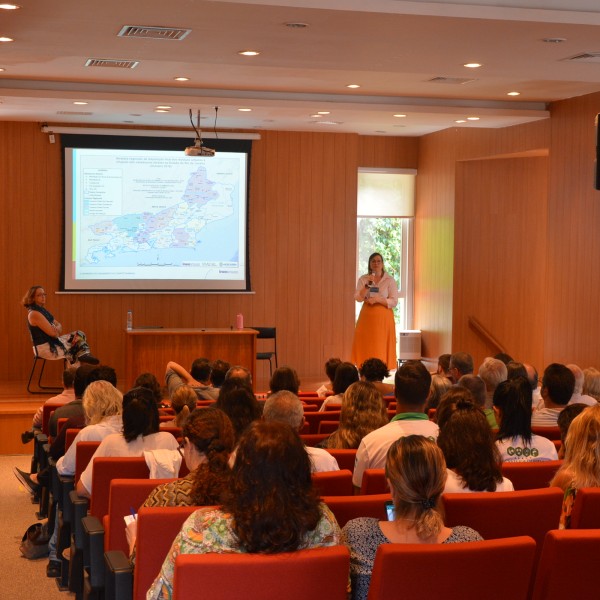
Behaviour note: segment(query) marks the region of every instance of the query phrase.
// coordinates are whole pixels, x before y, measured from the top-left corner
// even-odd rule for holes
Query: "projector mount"
[[[195,132],[196,136],[194,145],[185,148],[185,154],[188,156],[198,156],[211,157],[215,155],[215,150],[204,146],[201,135],[200,124],[200,110],[197,111],[197,125],[194,124],[192,113],[192,109],[189,109],[189,116],[191,124]]]

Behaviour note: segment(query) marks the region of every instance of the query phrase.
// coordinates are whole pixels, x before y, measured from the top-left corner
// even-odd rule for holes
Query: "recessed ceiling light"
[[[167,111],[171,109],[172,109],[172,107],[168,105],[160,105],[155,107],[157,108],[156,109]]]
[[[400,118],[402,118],[406,117],[406,114],[393,114],[393,117]]]
[[[175,77],[174,80],[183,82],[185,81],[189,81],[189,78],[187,77]]]
[[[318,111],[318,114],[321,115],[326,115],[331,114],[330,111]]]
[[[5,10],[15,10],[20,8],[20,6],[15,4],[2,3],[1,5],[0,3],[0,9]]]
[[[342,122],[330,121],[315,121],[316,124],[323,125],[340,125],[341,123]]]
[[[73,104],[76,105],[86,105],[89,103],[85,101],[74,101]]]
[[[3,36],[1,37],[0,38],[0,42],[13,42],[14,40],[12,38]]]
[[[321,118],[323,115],[317,113],[315,114],[311,114],[310,117],[313,118]]]
[[[458,119],[460,120],[455,120],[455,123],[466,123],[466,120],[462,119]]]
[[[482,64],[478,63],[465,63],[467,64],[462,65],[467,68],[478,68],[482,66]]]
[[[239,51],[238,53],[239,55],[248,56],[256,56],[260,54],[260,52],[251,50],[245,50],[243,51]]]
[[[520,94],[520,92],[516,91],[510,91],[512,92],[508,92],[507,95],[512,96],[519,96]]]
[[[168,113],[169,111],[165,109],[155,109],[155,111],[153,112],[160,113]]]
[[[541,40],[545,43],[553,43],[553,44],[566,42],[567,40],[566,38],[552,37],[547,37],[549,38],[544,38]]]
[[[0,72],[4,72],[5,70],[5,68],[0,68]]]
[[[352,89],[356,89],[362,87],[358,84],[349,84],[345,87]]]
[[[467,120],[472,121],[477,121],[481,119],[478,117],[467,117]]]
[[[253,110],[250,108],[238,108],[238,111],[243,112],[250,112]]]

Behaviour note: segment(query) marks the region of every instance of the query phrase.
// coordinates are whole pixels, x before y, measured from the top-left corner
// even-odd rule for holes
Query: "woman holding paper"
[[[363,306],[356,324],[351,359],[355,365],[360,366],[366,360],[370,358],[378,358],[384,361],[389,369],[396,369],[396,340],[393,308],[398,304],[398,290],[395,280],[385,272],[383,258],[380,253],[372,253],[368,261],[368,274],[361,276],[358,280],[354,297],[357,302],[362,302]]]

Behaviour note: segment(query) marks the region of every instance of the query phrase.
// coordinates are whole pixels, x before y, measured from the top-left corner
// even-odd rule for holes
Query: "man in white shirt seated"
[[[354,487],[360,490],[363,474],[366,469],[376,469],[385,467],[387,452],[392,443],[401,437],[413,434],[422,435],[436,441],[439,430],[437,424],[430,421],[424,412],[424,406],[429,394],[431,382],[431,375],[420,361],[407,361],[396,371],[395,379],[396,415],[390,423],[366,435],[361,442],[357,451],[353,480]]]
[[[575,378],[575,386],[574,391],[568,403],[569,405],[574,404],[585,404],[589,406],[594,406],[598,404],[595,398],[582,393],[585,377],[581,368],[575,364],[568,364],[567,367],[573,374]]]
[[[544,407],[533,410],[531,423],[533,427],[552,427],[557,426],[558,417],[560,413],[569,402],[573,393],[575,386],[575,378],[572,372],[564,365],[557,363],[552,363],[545,369],[542,380],[541,395],[544,402]]]
[[[275,393],[268,397],[264,404],[263,413],[263,419],[267,421],[274,421],[286,423],[291,426],[294,430],[299,432],[304,427],[304,410],[301,402],[297,396],[290,391],[284,390]],[[336,459],[328,452],[324,449],[305,446],[307,452],[311,461],[312,472],[335,471],[340,469]]]

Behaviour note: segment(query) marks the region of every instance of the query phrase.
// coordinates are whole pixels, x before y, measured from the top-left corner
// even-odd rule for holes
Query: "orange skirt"
[[[396,340],[394,317],[392,310],[380,304],[363,304],[356,324],[351,357],[352,362],[359,367],[367,358],[379,358],[387,365],[388,369],[397,369]]]

